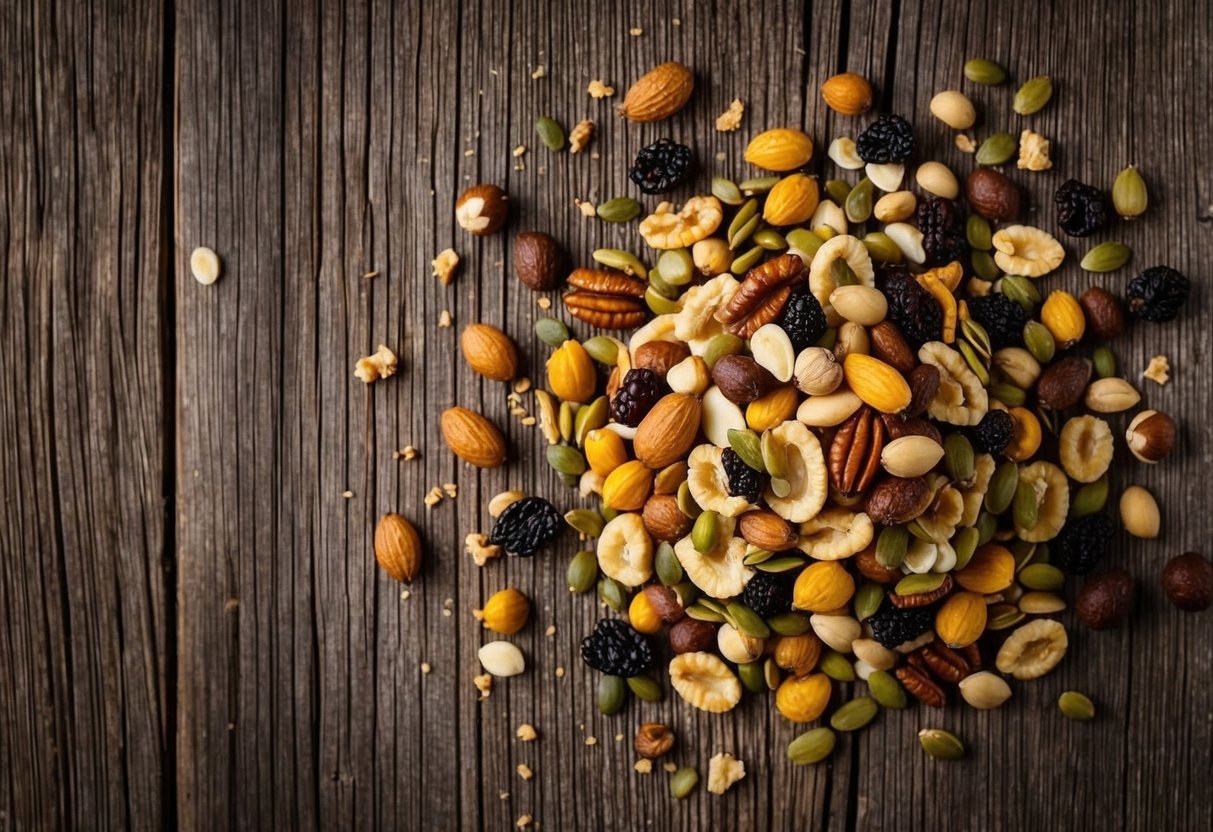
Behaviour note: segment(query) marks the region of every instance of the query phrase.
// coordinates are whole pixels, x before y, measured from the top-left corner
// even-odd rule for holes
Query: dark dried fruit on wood
[[[1070,179],[1061,185],[1055,194],[1054,200],[1057,209],[1059,225],[1067,235],[1075,237],[1086,237],[1096,232],[1107,223],[1107,201],[1103,192],[1099,189],[1085,184],[1075,179]]]
[[[1104,630],[1114,628],[1131,613],[1134,603],[1135,592],[1134,581],[1127,571],[1120,569],[1113,569],[1092,576],[1086,580],[1076,597],[1075,608],[1078,615],[1091,630]]]
[[[1129,312],[1136,317],[1153,322],[1165,322],[1175,319],[1186,302],[1190,291],[1189,281],[1183,274],[1167,266],[1157,266],[1144,271],[1129,283],[1127,290]]]
[[[1046,367],[1037,381],[1036,390],[1039,404],[1047,409],[1061,410],[1074,406],[1082,399],[1091,375],[1092,367],[1090,361],[1077,357],[1068,357]]]
[[[1091,571],[1105,555],[1115,532],[1114,524],[1107,516],[1100,514],[1093,514],[1070,520],[1049,546],[1053,564],[1069,574],[1085,574]]]
[[[683,182],[691,171],[693,160],[691,149],[668,138],[661,138],[656,142],[643,148],[638,155],[629,173],[629,177],[640,189],[644,193],[650,195],[665,193]]]
[[[1169,561],[1162,571],[1162,585],[1169,600],[1179,609],[1191,612],[1198,612],[1208,609],[1213,603],[1213,563],[1198,554],[1189,552],[1178,556]]]
[[[548,291],[556,288],[567,273],[567,256],[560,244],[552,237],[544,232],[532,231],[519,234],[514,241],[513,260],[515,271],[520,281],[529,288],[535,291]]]
[[[872,124],[863,131],[856,140],[856,152],[865,163],[874,164],[886,164],[906,161],[913,152],[915,144],[913,129],[906,119],[894,114],[883,114]]]
[[[623,621],[615,619],[601,619],[592,633],[583,640],[581,647],[582,657],[588,666],[603,673],[627,678],[640,674],[652,664],[653,656],[651,646],[646,638]]]
[[[502,546],[508,554],[529,557],[557,535],[563,523],[563,518],[551,503],[540,497],[526,497],[508,505],[496,521],[490,537],[490,544]]]

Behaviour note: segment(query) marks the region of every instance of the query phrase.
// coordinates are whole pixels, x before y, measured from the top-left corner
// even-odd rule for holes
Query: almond
[[[874,522],[884,525],[897,525],[909,522],[923,513],[929,506],[933,497],[932,491],[924,478],[920,477],[911,478],[889,477],[876,485],[869,494],[866,505],[866,512]]]
[[[754,546],[774,552],[783,551],[794,547],[798,540],[798,533],[789,523],[772,511],[760,510],[748,512],[742,515],[739,522],[739,532],[746,542]]]
[[[884,320],[871,327],[869,333],[872,354],[904,374],[910,374],[918,364],[917,358],[897,326],[892,321]]]
[[[642,420],[637,428],[633,443],[636,458],[651,469],[660,469],[684,458],[694,442],[699,430],[701,413],[698,400],[692,395],[680,393],[670,393],[662,398]]]
[[[866,78],[855,73],[847,72],[830,77],[822,85],[821,90],[822,98],[829,107],[840,114],[851,116],[862,114],[871,108],[873,95],[872,88]]]
[[[465,408],[456,406],[448,409],[441,414],[440,428],[447,445],[459,458],[479,468],[494,468],[500,466],[506,459],[505,439],[495,425],[483,416]]]
[[[504,332],[488,324],[476,323],[467,326],[462,332],[460,342],[463,355],[470,367],[481,376],[496,381],[509,381],[515,379],[517,367],[517,353],[514,343]]]
[[[673,495],[652,495],[645,503],[642,516],[645,528],[653,539],[659,541],[674,542],[689,533],[691,528],[691,520],[679,509],[677,498]]]
[[[383,570],[395,580],[406,583],[411,583],[421,569],[421,546],[418,533],[411,523],[397,513],[388,513],[381,518],[376,528],[374,538],[374,548],[376,559]]]
[[[644,75],[632,85],[617,111],[619,115],[633,122],[654,122],[670,117],[684,107],[691,95],[694,87],[694,75],[689,68],[676,62],[668,62],[659,65]]]

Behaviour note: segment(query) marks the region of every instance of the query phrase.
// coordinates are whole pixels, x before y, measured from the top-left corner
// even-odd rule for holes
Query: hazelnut
[[[1145,410],[1136,415],[1129,425],[1126,432],[1126,441],[1130,450],[1137,459],[1143,462],[1153,464],[1159,462],[1171,453],[1175,446],[1177,430],[1175,423],[1169,415],[1163,412],[1152,410]]]
[[[1020,211],[1020,195],[1018,187],[1003,174],[988,168],[979,168],[969,175],[966,182],[966,194],[971,207],[980,215],[990,220],[1007,221],[1016,219]]]
[[[1106,289],[1095,286],[1084,291],[1079,300],[1086,317],[1087,331],[1102,340],[1111,340],[1121,335],[1126,327],[1123,310],[1118,298]]]
[[[689,533],[691,526],[691,519],[680,510],[675,496],[667,494],[650,496],[644,506],[642,516],[645,528],[655,540],[674,542]]]
[[[491,235],[500,229],[506,222],[509,210],[508,195],[496,185],[482,184],[470,187],[458,197],[455,207],[456,220],[461,227],[477,236]]]
[[[868,495],[865,510],[872,520],[883,525],[896,525],[906,523],[922,514],[932,502],[934,495],[925,478],[921,477],[910,478],[888,477],[876,485]]]
[[[556,288],[568,272],[568,257],[560,245],[553,237],[543,232],[531,231],[519,234],[514,241],[513,261],[516,274],[521,282],[534,291],[548,291]]]
[[[635,368],[649,369],[664,379],[670,368],[676,365],[690,356],[690,349],[685,343],[672,341],[654,340],[641,345],[632,353],[632,363]]]
[[[939,370],[934,364],[922,364],[912,369],[909,375],[909,382],[911,390],[911,402],[906,412],[910,416],[920,416],[925,412],[937,393],[941,382],[941,375]]]
[[[1133,579],[1124,569],[1114,569],[1088,577],[1077,595],[1075,606],[1079,616],[1091,630],[1104,630],[1114,628],[1132,611],[1135,593]]]
[[[675,737],[671,729],[664,724],[653,722],[642,723],[638,729],[634,741],[634,749],[639,756],[648,759],[657,759],[669,752],[674,745]]]
[[[1198,554],[1190,552],[1177,556],[1169,561],[1162,571],[1162,586],[1169,600],[1179,609],[1190,612],[1199,612],[1208,609],[1213,603],[1213,564],[1206,558]]]
[[[646,587],[643,591],[650,605],[664,623],[675,623],[681,620],[685,614],[684,609],[675,590],[670,587],[659,584],[653,584]]]
[[[717,625],[688,617],[684,617],[670,628],[669,633],[670,644],[674,653],[679,654],[697,652],[707,649],[715,643]]]
[[[713,381],[728,400],[738,405],[745,405],[765,394],[775,383],[774,377],[751,357],[739,355],[726,355],[717,360],[711,371]]]
[[[1043,407],[1055,410],[1063,410],[1073,406],[1082,400],[1092,373],[1091,361],[1081,358],[1072,356],[1060,360],[1046,367],[1037,380],[1036,391],[1039,404]]]

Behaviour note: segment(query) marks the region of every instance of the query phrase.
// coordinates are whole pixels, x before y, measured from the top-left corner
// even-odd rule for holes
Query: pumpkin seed
[[[884,599],[884,588],[878,584],[869,582],[864,584],[856,593],[854,601],[854,608],[857,619],[862,622],[876,613]]]
[[[766,690],[765,671],[762,662],[756,661],[737,665],[738,676],[743,686],[752,693],[761,693]]]
[[[836,742],[836,736],[829,728],[819,727],[803,733],[797,737],[788,745],[787,754],[789,761],[796,765],[815,764],[827,759],[835,748]]]
[[[599,509],[605,521],[609,523],[612,520],[618,515],[618,511],[606,505],[600,499],[599,504]]]
[[[670,778],[670,791],[672,796],[677,799],[683,799],[690,795],[697,785],[699,777],[698,773],[693,767],[681,767]]]
[[[688,250],[684,249],[672,249],[665,251],[659,256],[656,267],[661,279],[671,287],[678,287],[688,285],[695,275],[694,264],[692,256]]]
[[[649,675],[644,674],[627,678],[627,685],[633,694],[643,701],[650,702],[660,702],[663,698],[663,691],[659,682]]]
[[[989,607],[987,629],[991,631],[1001,631],[1018,625],[1027,616],[1013,604],[1007,603],[993,605]]]
[[[729,224],[726,235],[730,249],[735,249],[745,238],[739,236],[743,229],[752,222],[757,215],[758,209],[758,200],[751,198],[741,206]],[[748,233],[752,232],[758,223],[754,222]]]
[[[1000,515],[1009,507],[1015,496],[1018,479],[1018,467],[1014,462],[1005,461],[999,464],[991,478],[984,501],[986,509],[993,515]]]
[[[758,263],[766,251],[760,246],[755,246],[743,254],[739,255],[735,258],[730,266],[730,272],[735,275],[740,276],[758,264]],[[675,312],[679,311],[677,306],[673,311]]]
[[[1106,475],[1091,483],[1085,484],[1078,489],[1070,503],[1069,518],[1077,518],[1097,513],[1103,509],[1107,501],[1109,490],[1109,482]]]
[[[1058,706],[1062,713],[1069,719],[1079,721],[1088,721],[1095,718],[1095,707],[1090,698],[1078,691],[1066,691],[1059,696]]]
[[[844,206],[846,215],[849,221],[855,223],[864,223],[872,214],[874,185],[866,176],[849,192],[845,198]]]
[[[535,129],[541,141],[550,151],[557,152],[563,149],[565,144],[565,132],[561,125],[549,116],[543,116],[536,121]]]
[[[1131,249],[1125,244],[1114,241],[1106,241],[1092,248],[1083,258],[1080,263],[1081,268],[1090,272],[1103,273],[1110,272],[1120,268],[1126,264],[1131,256]]]
[[[992,345],[988,333],[982,325],[971,319],[967,319],[960,322],[961,334],[968,342],[984,361],[988,363],[992,355]]]
[[[603,265],[631,275],[643,278],[648,273],[648,269],[642,261],[630,252],[617,249],[602,248],[595,250],[592,254],[592,258]]]
[[[946,469],[953,480],[967,482],[974,476],[975,470],[974,451],[970,441],[963,433],[955,432],[945,437],[944,442],[945,458],[944,458]]]
[[[850,682],[855,680],[856,676],[851,662],[842,654],[833,650],[826,650],[819,661],[818,668],[830,678],[842,682]]]
[[[549,465],[559,473],[574,476],[580,476],[586,469],[586,462],[584,456],[576,449],[567,445],[549,445],[546,449],[546,457]]]
[[[754,611],[738,601],[733,601],[727,605],[727,611],[738,631],[752,638],[763,639],[770,637],[770,629],[764,620]]]
[[[739,205],[744,201],[740,188],[732,181],[723,177],[713,177],[711,184],[711,193],[721,202],[728,205]]]
[[[1040,302],[1041,298],[1039,291],[1030,279],[1019,275],[1008,275],[999,282],[999,291],[1007,297],[1017,303],[1026,311],[1031,313]]]
[[[790,247],[802,252],[812,258],[824,242],[820,237],[808,229],[796,228],[786,233],[785,238]]]
[[[688,482],[684,480],[679,486],[676,496],[676,501],[680,511],[689,518],[694,519],[698,518],[701,514],[702,510],[694,499],[690,492]]]
[[[636,200],[629,197],[616,197],[600,204],[597,208],[597,216],[604,221],[615,223],[626,223],[636,218],[641,213],[642,207]]]
[[[860,284],[859,278],[850,266],[845,259],[839,258],[833,261],[830,266],[831,273],[838,287],[857,285]]]
[[[981,358],[967,341],[963,340],[956,341],[957,350],[961,353],[970,369],[981,382],[983,386],[987,386],[990,381],[989,372]]]
[[[989,394],[1009,407],[1014,407],[1021,406],[1026,403],[1026,392],[1010,383],[1003,381],[992,383],[989,388]]]
[[[594,587],[598,577],[598,569],[596,556],[593,551],[583,550],[578,552],[570,561],[567,573],[567,584],[570,592],[581,594],[587,592]]]
[[[575,415],[574,422],[573,438],[576,445],[580,447],[584,445],[585,439],[589,432],[604,427],[607,423],[609,415],[609,405],[606,396],[600,396],[589,404],[578,409]]]
[[[684,574],[681,564],[675,555],[673,547],[667,542],[663,541],[657,547],[654,557],[654,564],[656,573],[661,583],[667,586],[672,586],[682,581]]]
[[[872,259],[878,262],[889,263],[900,263],[904,259],[901,250],[889,236],[883,232],[869,232],[863,236],[862,241]]]
[[[1130,165],[1120,172],[1114,181],[1112,189],[1112,201],[1115,209],[1122,218],[1131,219],[1141,215],[1146,210],[1148,203],[1148,193],[1145,180],[1134,166]]]
[[[812,628],[808,616],[798,612],[788,612],[769,617],[767,622],[773,632],[785,636],[803,635]]]
[[[953,567],[953,571],[963,569],[970,561],[979,543],[980,533],[976,527],[966,527],[959,530],[951,541],[957,561]]]
[[[1045,563],[1033,563],[1024,567],[1019,574],[1019,581],[1027,588],[1040,591],[1058,591],[1064,586],[1065,574],[1055,566]]]
[[[990,253],[986,251],[975,250],[971,252],[970,258],[974,271],[978,277],[988,281],[993,281],[997,279],[1000,273],[999,269]]]
[[[898,569],[904,560],[909,541],[909,534],[903,526],[887,526],[881,531],[877,541],[875,553],[876,559],[879,564],[887,569]]]
[[[605,521],[599,513],[591,509],[578,508],[567,511],[564,515],[566,523],[581,534],[591,538],[600,537]]]
[[[964,75],[970,81],[987,86],[995,86],[1003,83],[1007,77],[1007,73],[1001,66],[994,62],[983,58],[973,58],[965,62],[963,69]]]
[[[998,518],[987,510],[981,510],[975,527],[978,531],[978,546],[984,545],[992,540],[997,532]]]
[[[770,481],[770,487],[775,496],[781,499],[787,497],[791,491],[791,484],[787,479],[778,477],[772,477]]]
[[[1037,112],[1047,105],[1053,93],[1053,85],[1050,77],[1042,75],[1031,78],[1025,82],[1016,93],[1013,102],[1013,110],[1020,115],[1029,115]]]
[[[755,565],[758,570],[770,573],[784,573],[804,566],[806,562],[804,558],[793,556],[785,556],[774,558]]]
[[[696,620],[714,623],[722,623],[726,620],[721,613],[707,607],[701,602],[697,602],[686,607],[684,611],[688,617]]]
[[[874,670],[869,675],[867,682],[869,691],[878,704],[885,708],[898,710],[905,709],[908,705],[908,698],[904,689],[892,674],[884,670]]]
[[[975,154],[975,160],[979,165],[988,166],[994,166],[1001,165],[1007,162],[1015,155],[1018,145],[1017,140],[1010,134],[1006,132],[996,132],[982,142]]]
[[[718,514],[713,511],[704,511],[695,521],[691,534],[691,540],[695,549],[702,554],[710,552],[715,548],[719,531]]]
[[[1036,554],[1037,544],[1019,539],[1008,542],[1008,547],[1014,557],[1017,570],[1029,563]]]
[[[734,355],[740,353],[744,347],[744,341],[739,337],[730,333],[721,333],[711,337],[703,356],[703,360],[709,369],[713,368],[718,360],[725,355]]]
[[[600,677],[597,688],[597,705],[600,712],[608,717],[620,712],[626,702],[628,692],[628,688],[623,678],[619,676],[605,674]]]
[[[565,324],[557,319],[549,317],[542,317],[535,322],[534,331],[537,337],[549,346],[558,347],[570,338],[570,334]]]
[[[876,715],[879,709],[877,702],[872,697],[858,697],[839,707],[830,718],[831,727],[840,732],[849,732],[857,730],[867,725]]]
[[[1016,527],[1020,529],[1032,529],[1039,520],[1039,509],[1038,494],[1031,482],[1021,479],[1017,485],[1013,505],[1013,516]]]
[[[781,669],[775,661],[773,656],[769,656],[763,664],[763,672],[764,678],[768,691],[773,691],[777,689],[782,679]]]
[[[753,241],[762,248],[769,251],[779,251],[787,248],[787,244],[784,238],[775,230],[771,228],[764,228],[757,231],[753,234]]]
[[[773,477],[782,478],[788,475],[786,448],[778,445],[772,432],[766,431],[761,438],[761,452],[765,469]]]
[[[574,405],[566,401],[562,401],[558,413],[557,424],[562,439],[566,442],[572,442],[574,422]]]
[[[728,442],[732,449],[747,466],[761,473],[765,472],[765,467],[763,463],[760,437],[754,431],[746,429],[729,429],[727,433]]]
[[[765,562],[769,560],[774,556],[774,552],[772,551],[755,547],[749,547],[746,555],[743,560],[744,564],[750,566],[754,566]]]
[[[738,186],[743,193],[749,195],[764,193],[772,189],[780,180],[780,176],[770,176],[766,177],[760,177],[743,180]]]
[[[598,581],[598,590],[599,598],[609,607],[619,613],[625,612],[629,602],[629,594],[622,584],[612,578],[604,576]]]
[[[966,220],[966,238],[970,246],[974,249],[988,252],[992,247],[992,231],[988,220],[978,214],[973,214]]]
[[[1095,350],[1092,356],[1092,361],[1096,373],[1102,380],[1116,376],[1117,364],[1115,357],[1110,348],[1102,346]]]
[[[895,594],[903,596],[930,593],[939,588],[948,576],[944,573],[925,573],[921,574],[911,574],[899,580],[894,589]]]
[[[650,287],[664,298],[674,300],[678,298],[680,293],[678,288],[666,282],[657,268],[650,270],[647,276]]]
[[[1049,328],[1037,320],[1030,320],[1024,325],[1023,336],[1025,345],[1034,358],[1041,364],[1046,364],[1052,360],[1056,350],[1056,341]]]
[[[828,197],[840,206],[844,204],[852,189],[852,186],[844,180],[837,179],[827,181],[825,188]]]
[[[935,543],[937,542],[933,534],[925,529],[916,519],[907,523],[905,527],[910,534],[917,539],[927,543]]]
[[[942,729],[924,729],[919,732],[918,736],[923,749],[934,758],[942,760],[957,760],[962,758],[965,753],[964,745],[954,734]]]
[[[654,315],[658,315],[673,314],[679,311],[681,307],[677,301],[663,296],[650,285],[645,292],[644,298],[647,305]]]

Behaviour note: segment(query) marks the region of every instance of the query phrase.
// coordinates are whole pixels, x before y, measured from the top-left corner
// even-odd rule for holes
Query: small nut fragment
[[[368,384],[378,379],[392,376],[397,371],[398,360],[395,354],[385,345],[380,344],[374,354],[360,358],[356,363],[354,374],[358,379]]]
[[[503,550],[499,545],[489,544],[489,536],[485,534],[472,532],[465,537],[465,549],[472,557],[475,564],[479,567],[483,567],[489,560],[500,556]]]
[[[203,285],[213,285],[221,275],[221,263],[217,254],[211,249],[207,247],[198,247],[192,251],[189,260],[191,272],[197,281]]]
[[[709,770],[707,788],[709,792],[719,795],[723,794],[735,783],[744,778],[745,774],[745,764],[727,752],[719,752],[709,760]]]
[[[1143,377],[1155,382],[1160,385],[1165,385],[1169,380],[1169,372],[1170,370],[1168,358],[1164,355],[1155,355],[1151,359],[1147,368],[1142,374]]]
[[[1153,464],[1159,462],[1172,452],[1177,438],[1177,428],[1172,418],[1164,412],[1152,410],[1146,410],[1137,414],[1128,426],[1126,433],[1126,442],[1130,450],[1139,461]]]
[[[600,99],[613,96],[615,93],[615,89],[599,79],[595,79],[590,82],[587,88],[587,92],[591,98]]]
[[[688,247],[712,234],[719,227],[723,217],[723,210],[719,200],[712,196],[697,196],[687,201],[679,212],[675,213],[671,204],[667,202],[661,203],[654,212],[641,222],[639,228],[640,233],[650,247],[663,250]]]
[[[460,261],[459,255],[451,248],[447,248],[438,254],[432,261],[433,276],[437,277],[442,285],[449,285],[452,279]]]
[[[741,686],[739,680],[724,662],[714,654],[703,652],[680,653],[672,659],[668,668],[672,685],[678,694],[693,707],[713,713],[730,711],[741,700]]]
[[[480,184],[467,189],[457,199],[455,207],[455,216],[460,227],[478,236],[492,235],[503,226],[508,218],[509,209],[508,196],[499,186],[488,184]]]
[[[715,129],[719,132],[733,132],[740,128],[744,109],[744,105],[741,100],[735,98],[731,102],[727,110],[719,115],[715,122]]]
[[[591,120],[583,119],[573,128],[569,135],[569,153],[576,154],[584,150],[594,135],[595,125]]]
[[[653,722],[645,722],[638,728],[634,741],[634,749],[638,755],[649,760],[658,759],[670,751],[675,741],[675,735],[669,727],[661,723]]]
[[[1051,169],[1053,164],[1049,157],[1050,142],[1044,136],[1026,128],[1021,133],[1019,143],[1019,155],[1017,161],[1017,168],[1036,172]]]

